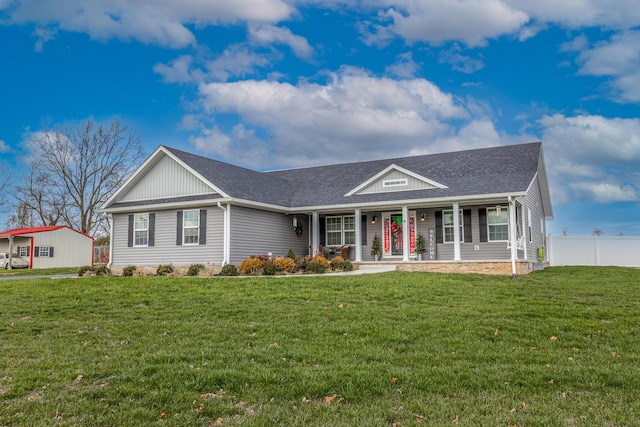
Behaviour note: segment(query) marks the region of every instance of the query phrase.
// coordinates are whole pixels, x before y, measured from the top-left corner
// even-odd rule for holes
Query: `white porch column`
[[[459,203],[454,201],[453,206],[453,220],[454,242],[454,261],[461,261],[460,234],[460,226],[459,207]]]
[[[109,252],[109,263],[107,264],[107,268],[111,268],[113,264],[113,254],[114,236],[113,217],[111,213],[110,212],[107,216],[109,224],[110,231]],[[33,251],[33,245],[30,246],[32,246],[31,251]],[[33,268],[33,266],[30,267]]]
[[[317,211],[313,211],[312,214],[312,252],[311,256],[314,256],[319,250],[319,240],[320,242],[319,233],[319,215]]]
[[[409,225],[409,217],[408,206],[404,205],[402,208],[402,216],[403,226],[402,230],[403,236],[403,261],[407,263],[410,259],[410,248]]]
[[[13,253],[13,248],[14,238],[12,234],[9,238],[9,242],[8,259],[8,269],[10,270],[12,269]]]
[[[355,211],[355,262],[362,262],[362,247],[361,243],[362,239],[361,240],[362,234],[362,227],[361,212],[360,208],[356,208]]]
[[[512,278],[516,278],[516,263],[515,263],[517,255],[517,234],[516,217],[516,213],[515,200],[509,195],[509,237],[511,253],[512,273]]]

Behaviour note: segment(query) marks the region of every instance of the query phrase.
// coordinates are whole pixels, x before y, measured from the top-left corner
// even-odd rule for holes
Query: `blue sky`
[[[0,0],[0,163],[17,173],[30,151],[29,136],[47,124],[55,125],[92,118],[105,122],[115,115],[137,131],[148,154],[163,144],[259,170],[265,170],[543,141],[556,219],[548,224],[552,234],[587,235],[597,228],[609,235],[640,235],[640,3],[635,0],[587,0],[559,2],[555,0],[236,0],[96,0]]]

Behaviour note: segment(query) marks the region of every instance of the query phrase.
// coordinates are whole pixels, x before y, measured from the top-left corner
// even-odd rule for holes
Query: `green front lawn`
[[[640,415],[640,270],[613,268],[552,268],[513,280],[506,277],[410,273],[352,276],[257,278],[179,278],[175,277],[42,279],[0,282],[0,425],[57,425],[352,426],[512,426],[614,426],[637,425]]]
[[[62,268],[47,268],[31,269],[27,268],[15,269],[7,270],[9,269],[0,269],[0,277],[23,276],[47,276],[63,274],[73,274],[77,273],[78,269],[77,267],[66,267]]]

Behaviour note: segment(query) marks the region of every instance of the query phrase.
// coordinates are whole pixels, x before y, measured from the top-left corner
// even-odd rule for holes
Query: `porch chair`
[[[340,256],[345,260],[350,260],[349,255],[350,245],[345,245],[340,248]]]

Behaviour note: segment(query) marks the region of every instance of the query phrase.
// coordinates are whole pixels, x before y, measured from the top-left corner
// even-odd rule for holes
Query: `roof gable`
[[[430,179],[401,167],[395,164],[392,164],[357,187],[347,193],[346,197],[357,194],[367,194],[391,192],[440,188],[447,188],[446,186]]]

